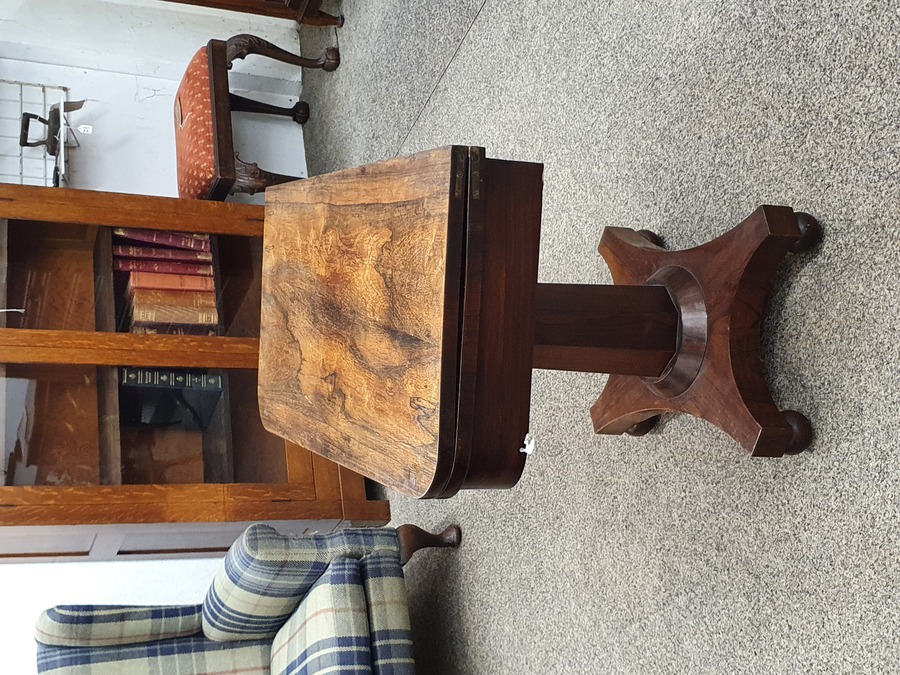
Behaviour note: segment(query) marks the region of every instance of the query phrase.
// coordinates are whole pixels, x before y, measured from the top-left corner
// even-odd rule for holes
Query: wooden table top
[[[265,426],[273,432],[411,496],[422,496],[435,480],[439,453],[452,453],[455,442],[459,322],[466,191],[462,181],[467,149],[448,147],[268,189],[266,197],[260,361],[260,411]]]

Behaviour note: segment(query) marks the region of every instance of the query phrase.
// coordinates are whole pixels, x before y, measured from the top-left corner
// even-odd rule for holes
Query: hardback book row
[[[120,415],[125,426],[178,427],[199,430],[205,429],[210,422],[223,389],[223,377],[218,373],[150,368],[120,367]]]
[[[214,254],[209,235],[121,228],[114,228],[113,233],[113,264],[119,307],[119,330],[127,332],[215,336],[219,331]],[[119,367],[120,418],[124,428],[144,430],[144,438],[157,440],[147,446],[148,457],[156,458],[155,446],[172,432],[200,436],[210,423],[221,396],[223,387],[222,376],[214,372],[124,367]],[[129,453],[123,453],[123,466],[145,466]]]
[[[113,232],[113,265],[116,272],[127,275],[125,286],[123,329],[136,333],[154,333],[200,335],[218,335],[219,318],[217,308],[213,257],[209,235],[121,228],[115,228]]]

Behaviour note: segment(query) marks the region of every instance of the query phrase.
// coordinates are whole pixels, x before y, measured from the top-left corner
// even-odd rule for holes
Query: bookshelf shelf
[[[152,367],[216,368],[256,368],[258,357],[258,339],[202,336],[165,335],[56,330],[0,328],[0,348],[5,363],[89,364],[100,365],[128,365]]]
[[[47,554],[38,540],[62,526],[95,527],[102,546],[83,555],[96,560],[118,555],[110,541],[123,540],[121,527],[166,523],[174,534],[156,553],[202,553],[239,523],[256,520],[313,522],[323,532],[347,522],[383,524],[390,518],[387,502],[366,499],[364,479],[265,431],[259,418],[256,400],[263,209],[259,206],[0,184],[0,300],[5,308],[23,308],[25,312],[0,312],[0,426],[5,432],[5,480],[0,483],[0,561]],[[220,336],[117,333],[117,308],[121,313],[121,286],[114,273],[112,229],[124,228],[212,234]],[[220,378],[221,394],[206,407],[202,423],[194,429],[128,424],[124,406],[131,400],[120,387],[120,375],[128,369],[167,369],[179,373],[205,372]],[[218,533],[208,541],[197,537],[190,523],[208,523],[201,531]],[[105,528],[115,528],[117,540],[99,536]],[[197,410],[187,405],[198,424]],[[191,392],[179,390],[179,401]]]

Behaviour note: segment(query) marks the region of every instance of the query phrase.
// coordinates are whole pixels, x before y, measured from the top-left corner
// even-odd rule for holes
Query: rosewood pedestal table
[[[812,439],[809,421],[799,413],[777,409],[763,377],[759,325],[776,267],[787,252],[809,246],[818,232],[814,219],[785,207],[762,206],[732,231],[696,249],[666,252],[653,234],[618,227],[605,229],[599,248],[611,269],[615,285],[537,284],[543,165],[485,158],[482,148],[453,146],[270,188],[266,196],[259,382],[260,413],[267,429],[404,494],[415,497],[449,497],[462,488],[511,487],[522,476],[526,455],[520,452],[528,429],[532,367],[610,373],[608,384],[591,411],[597,433],[643,433],[662,411],[688,412],[718,425],[753,455],[778,456],[804,449]]]

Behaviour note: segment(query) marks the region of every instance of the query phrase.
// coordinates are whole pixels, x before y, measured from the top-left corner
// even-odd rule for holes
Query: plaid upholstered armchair
[[[43,612],[36,625],[38,672],[101,675],[148,673],[171,675],[226,673],[258,674],[347,673],[406,674],[414,671],[413,652],[402,566],[417,549],[433,546],[458,546],[461,532],[456,525],[435,536],[409,524],[395,529],[350,529],[327,535],[286,537],[263,523],[250,526],[230,549],[202,605],[147,607],[119,606],[58,606]]]

